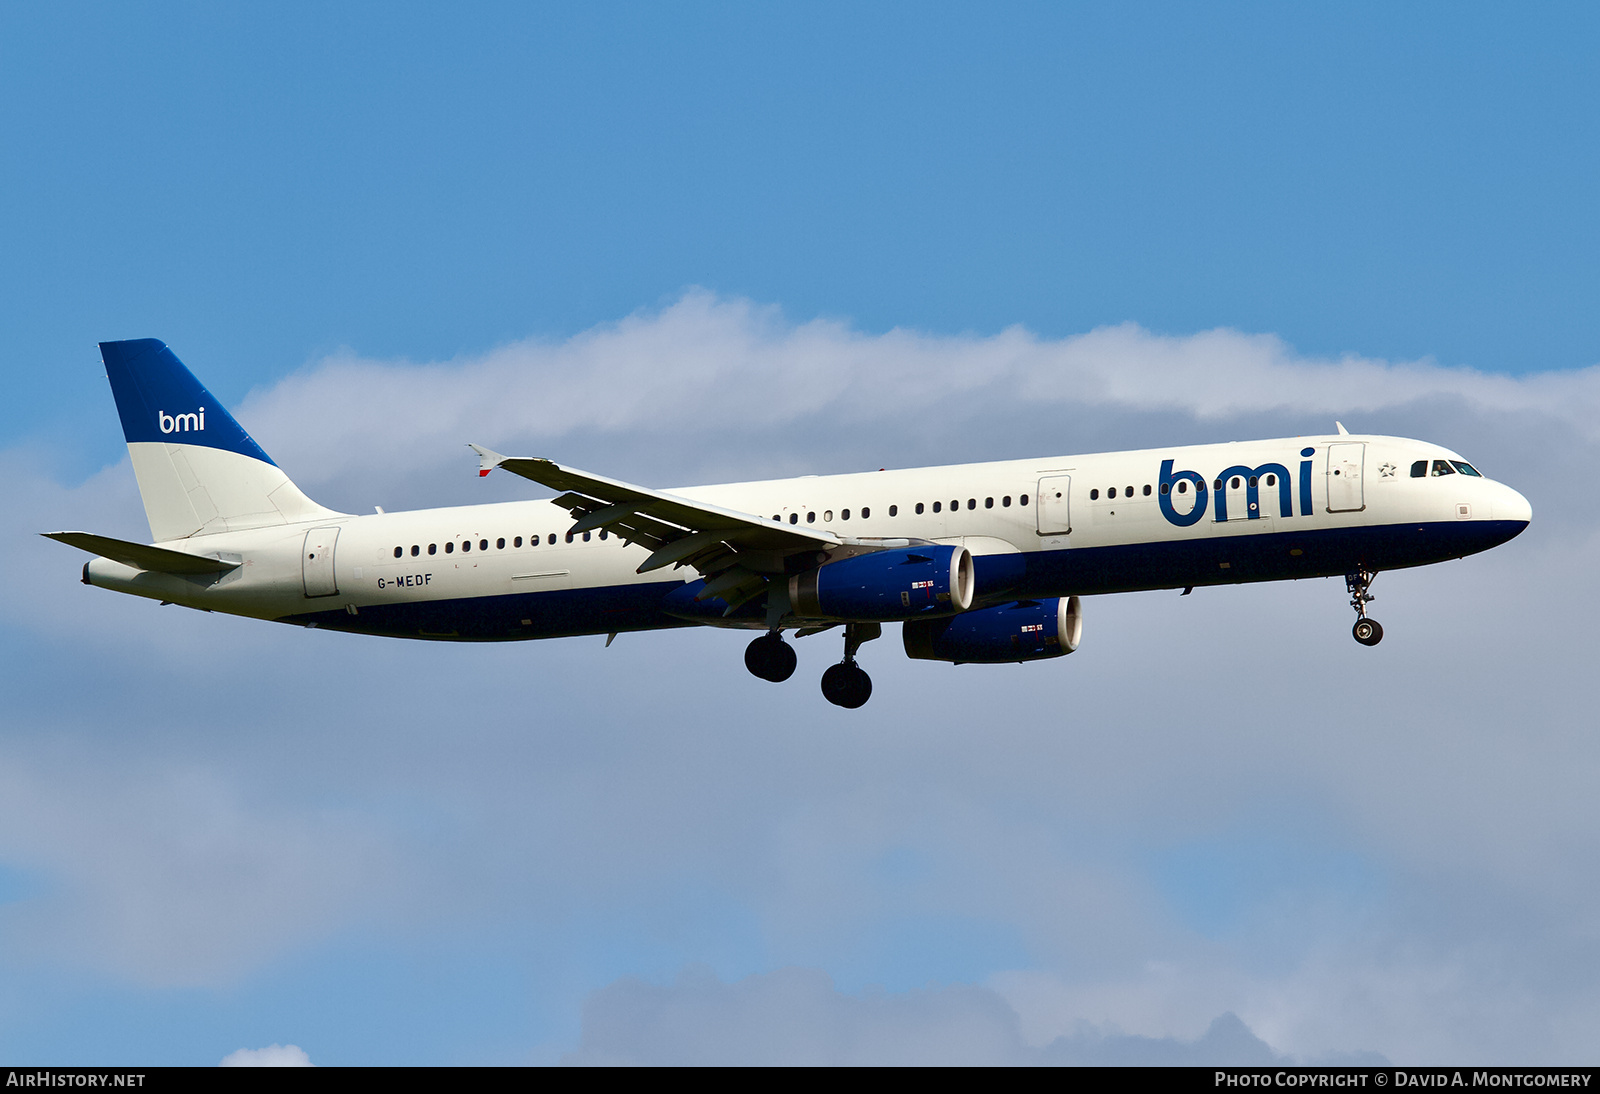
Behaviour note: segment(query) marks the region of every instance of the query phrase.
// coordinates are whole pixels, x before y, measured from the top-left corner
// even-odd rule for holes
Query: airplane
[[[1532,520],[1530,502],[1451,451],[1417,440],[1339,431],[1330,435],[798,478],[659,490],[473,444],[482,477],[499,468],[558,493],[549,499],[364,515],[335,512],[307,498],[161,340],[139,339],[99,345],[151,530],[149,545],[71,530],[43,534],[96,556],[83,566],[82,583],[183,606],[323,629],[423,640],[496,641],[607,634],[701,625],[762,632],[745,649],[745,667],[760,679],[780,683],[795,673],[796,655],[784,632],[803,637],[841,627],[845,656],[822,675],[822,692],[836,706],[859,709],[871,695],[871,679],[855,660],[861,646],[898,622],[908,657],[953,663],[1023,663],[1066,656],[1081,644],[1084,595],[1343,575],[1360,644],[1376,646],[1384,630],[1366,611],[1376,573],[1463,557],[1510,541]]]

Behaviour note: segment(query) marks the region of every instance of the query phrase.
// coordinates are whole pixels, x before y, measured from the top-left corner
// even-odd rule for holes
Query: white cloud
[[[988,442],[1031,445],[1010,455],[1125,447],[1092,423],[1100,417],[1184,418],[1189,436],[1219,439],[1218,427],[1270,419],[1284,432],[1329,431],[1336,416],[1358,431],[1402,408],[1432,425],[1443,406],[1459,417],[1533,415],[1591,444],[1600,438],[1600,368],[1515,378],[1419,362],[1392,363],[1363,358],[1305,359],[1275,337],[1220,329],[1189,336],[1159,336],[1130,323],[1060,339],[1042,339],[1018,328],[987,337],[936,335],[900,330],[869,336],[833,320],[787,323],[778,309],[696,291],[657,313],[641,313],[560,342],[527,339],[476,357],[426,364],[374,361],[349,352],[328,358],[247,400],[239,415],[293,477],[313,486],[344,480],[387,495],[425,489],[464,495],[473,473],[465,442],[571,458],[575,452],[623,471],[724,479],[756,466],[760,474],[858,468],[862,459],[912,463],[999,458]],[[1147,432],[1136,440],[1170,445],[1175,438]]]
[[[227,1067],[308,1067],[315,1066],[305,1052],[296,1045],[281,1045],[275,1043],[262,1049],[250,1049],[242,1048],[224,1057],[218,1066]]]
[[[894,994],[872,989],[859,994],[840,993],[826,974],[814,969],[786,968],[727,984],[705,969],[685,969],[670,986],[657,986],[629,977],[593,993],[585,1006],[581,1044],[561,1062],[572,1065],[687,1066],[726,1065],[763,1066],[1024,1066],[1046,1064],[1212,1066],[1272,1066],[1295,1062],[1277,1053],[1233,1014],[1219,1015],[1196,1038],[1148,1037],[1082,1023],[1040,1045],[1025,1041],[1018,1016],[1001,993],[976,985],[935,985]],[[1381,1064],[1376,1054],[1344,1054],[1327,1062]]]
[[[25,750],[13,747],[0,754],[0,854],[10,866],[41,872],[49,881],[33,899],[4,907],[8,950],[33,962],[47,955],[68,966],[99,968],[150,986],[203,985],[232,980],[291,947],[322,936],[359,912],[370,918],[375,904],[396,892],[395,854],[369,820],[348,810],[245,801],[239,779],[200,763],[142,762],[64,748]]]

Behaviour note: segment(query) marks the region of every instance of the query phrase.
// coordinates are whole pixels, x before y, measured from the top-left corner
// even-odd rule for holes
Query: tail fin
[[[100,346],[154,541],[161,542],[202,534],[323,519],[337,514],[311,501],[284,474],[162,341],[154,339],[104,342]]]

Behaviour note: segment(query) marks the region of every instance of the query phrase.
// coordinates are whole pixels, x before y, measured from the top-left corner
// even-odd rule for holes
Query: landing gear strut
[[[1376,646],[1384,636],[1382,626],[1376,621],[1368,618],[1366,612],[1366,604],[1375,599],[1368,591],[1377,573],[1363,569],[1346,575],[1347,588],[1351,596],[1351,604],[1359,617],[1351,630],[1356,641],[1367,646]]]
[[[775,630],[753,640],[747,647],[745,654],[745,663],[748,670],[759,678],[776,683],[785,681],[795,672],[797,657],[792,647],[782,640],[781,632]]]
[[[822,692],[830,703],[848,709],[856,709],[865,704],[870,697],[872,689],[871,678],[856,664],[855,655],[860,645],[881,635],[881,625],[877,623],[850,623],[845,626],[845,655],[843,661],[826,669],[821,681]]]

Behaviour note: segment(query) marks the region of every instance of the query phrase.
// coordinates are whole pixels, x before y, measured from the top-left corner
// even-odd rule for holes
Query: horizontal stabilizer
[[[141,570],[184,575],[224,573],[238,567],[240,563],[228,561],[76,531],[41,533],[45,537]]]

